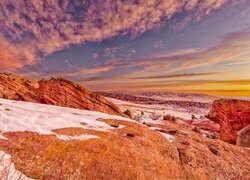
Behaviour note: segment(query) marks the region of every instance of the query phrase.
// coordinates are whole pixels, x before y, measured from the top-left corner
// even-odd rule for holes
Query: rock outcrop
[[[98,136],[100,138],[78,141],[80,140],[62,140],[53,135],[43,135],[32,132],[15,132],[3,133],[7,140],[0,139],[0,151],[3,151],[11,155],[16,168],[30,178],[39,179],[134,179],[249,179],[250,163],[250,153],[249,149],[237,146],[223,142],[217,139],[212,139],[192,131],[190,125],[179,124],[166,121],[161,125],[157,125],[154,130],[138,123],[124,121],[112,119],[99,119],[99,121],[112,125],[116,125],[124,128],[118,128],[108,131],[100,131],[81,128],[70,128],[56,129],[52,132],[64,136],[78,136],[86,134]],[[168,140],[169,135],[173,137],[173,141]]]
[[[237,132],[237,136],[236,143],[237,145],[246,147],[250,147],[250,125],[247,126],[241,130]]]
[[[213,132],[219,132],[220,130],[220,125],[209,120],[205,120],[205,121],[198,122],[192,121],[189,123],[200,128],[204,130],[210,131]]]
[[[8,99],[39,103],[68,107],[80,109],[90,110],[107,113],[107,114],[125,116],[117,106],[113,103],[107,100],[102,96],[94,93],[79,85],[67,80],[61,78],[46,80],[36,81],[22,77],[10,74],[0,74],[0,98],[4,98]]]
[[[215,122],[220,124],[220,136],[221,140],[234,144],[236,144],[237,134],[238,130],[239,131],[250,124],[250,102],[248,101],[239,100],[227,99],[221,99],[213,102],[212,108],[209,113],[206,117],[211,120]]]
[[[111,102],[107,100],[102,96],[95,94],[81,86],[72,82],[71,81],[60,78],[56,79],[53,78],[49,80],[43,80],[39,81],[39,89],[38,94],[40,101],[41,102],[47,104],[62,106],[80,109],[83,109],[97,111],[106,113],[114,115],[124,115],[116,105]]]

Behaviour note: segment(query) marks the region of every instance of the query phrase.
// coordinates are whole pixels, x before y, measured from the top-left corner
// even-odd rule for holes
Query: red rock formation
[[[40,101],[41,102],[47,104],[62,106],[75,108],[79,109],[83,109],[97,111],[106,113],[114,115],[120,115],[124,116],[124,115],[117,106],[103,97],[92,92],[86,89],[79,85],[67,80],[61,78],[55,79],[52,78],[51,80],[43,80],[39,81],[39,89],[38,94]]]
[[[7,99],[18,100],[26,101],[31,102],[39,102],[39,99],[37,95],[37,91],[38,83],[29,79],[13,75],[7,74],[1,74],[0,72],[0,97]]]
[[[244,148],[206,137],[201,134],[192,131],[192,127],[188,123],[185,127],[181,124],[165,121],[164,125],[157,125],[159,129],[154,131],[145,126],[138,123],[129,122],[118,120],[100,120],[101,121],[110,124],[123,125],[125,128],[119,128],[108,131],[101,131],[78,128],[70,128],[56,129],[52,132],[62,135],[77,136],[84,134],[97,135],[99,138],[80,141],[74,140],[70,140],[66,142],[58,138],[54,135],[43,135],[32,132],[11,132],[3,134],[8,140],[0,139],[0,151],[3,151],[11,155],[16,168],[30,178],[39,179],[69,179],[73,177],[77,179],[119,179],[123,180],[128,179],[250,179],[250,149]],[[162,135],[171,134],[175,139],[172,143]]]
[[[81,86],[70,81],[61,78],[48,80],[42,80],[38,82],[25,78],[14,75],[6,74],[0,74],[0,97],[8,99],[16,100],[20,100],[30,102],[41,103],[60,106],[75,108],[80,109],[90,110],[107,113],[113,115],[118,115],[125,116],[117,106],[100,95],[95,94]]]
[[[250,147],[250,125],[247,126],[241,130],[237,132],[237,137],[236,144],[240,146]]]
[[[219,132],[220,130],[220,125],[209,120],[205,120],[207,121],[197,122],[191,122],[190,124],[194,125],[202,129],[214,132]]]
[[[245,127],[249,124],[250,124],[250,102],[248,101],[239,100],[225,99],[220,99],[222,100],[217,100],[213,102],[212,108],[208,115],[206,117],[211,120],[215,122],[220,124],[220,137],[223,141],[235,144],[237,136],[237,132]]]

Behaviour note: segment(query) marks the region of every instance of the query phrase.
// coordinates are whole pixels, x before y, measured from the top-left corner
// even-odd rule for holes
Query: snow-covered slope
[[[123,110],[124,111],[128,109],[131,111],[133,117],[135,117],[139,118],[143,121],[148,122],[146,121],[155,122],[160,122],[158,121],[152,120],[152,116],[154,116],[154,114],[160,116],[156,119],[161,119],[162,121],[163,116],[169,114],[181,119],[186,120],[190,120],[192,115],[194,115],[197,117],[199,117],[205,114],[198,114],[187,112],[183,110],[183,111],[177,109],[171,108],[166,108],[165,106],[157,105],[145,105],[137,104],[130,102],[120,100],[111,98],[107,98],[108,100],[113,102],[114,103],[119,106],[119,108]],[[143,112],[143,115],[141,115],[141,112]]]
[[[25,102],[0,99],[0,138],[5,138],[3,133],[10,132],[25,131],[36,132],[40,134],[55,134],[52,130],[56,129],[72,127],[78,127],[86,129],[92,129],[100,131],[107,131],[114,128],[103,122],[96,120],[100,118],[105,119],[115,119],[119,120],[132,121],[132,120],[123,117],[110,115],[103,113],[85,110],[81,110],[69,108],[38,104],[34,103]],[[84,136],[79,137],[64,137],[58,136],[58,138],[67,140],[68,139],[81,139],[96,138],[96,136],[92,136],[88,135]]]
[[[0,139],[0,179],[11,180],[20,179],[137,179],[187,179],[191,177],[196,177],[199,179],[205,179],[204,173],[210,179],[218,178],[223,179],[223,174],[229,174],[233,179],[241,177],[249,180],[249,150],[222,142],[202,132],[194,131],[191,125],[180,120],[174,121],[162,121],[162,114],[159,120],[153,117],[152,107],[145,106],[141,107],[133,107],[134,113],[141,113],[142,117],[149,120],[143,122],[97,112],[59,107],[46,105],[0,99],[0,133],[2,136]],[[156,115],[159,112],[155,110]],[[5,175],[1,176],[3,171]],[[144,114],[140,112],[144,110]],[[128,108],[131,104],[127,105]]]

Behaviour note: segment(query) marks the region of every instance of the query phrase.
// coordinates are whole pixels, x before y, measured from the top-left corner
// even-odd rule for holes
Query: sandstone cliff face
[[[38,96],[37,95],[37,89],[39,85],[37,82],[26,78],[10,74],[1,74],[0,72],[0,97],[3,98],[7,99],[20,100],[30,102],[38,102],[39,100]]]
[[[237,136],[237,132],[244,128],[245,127],[250,124],[250,102],[248,101],[239,100],[225,99],[220,99],[222,100],[217,100],[213,102],[212,108],[207,117],[208,118],[213,121],[220,124],[220,137],[223,141],[235,144],[236,142]]]
[[[41,102],[47,104],[62,106],[80,109],[83,109],[97,111],[106,113],[114,115],[120,115],[124,116],[124,115],[117,106],[103,97],[92,92],[86,89],[79,85],[67,80],[58,78],[60,79],[56,79],[44,80],[39,81],[39,87],[38,94],[40,101]]]
[[[92,92],[79,85],[67,80],[60,78],[47,80],[35,81],[31,80],[21,77],[13,75],[7,74],[0,74],[0,97],[3,98],[15,100],[20,100],[29,102],[33,102],[61,106],[68,107],[80,109],[90,110],[107,113],[112,115],[116,115],[125,116],[117,106],[103,97]]]

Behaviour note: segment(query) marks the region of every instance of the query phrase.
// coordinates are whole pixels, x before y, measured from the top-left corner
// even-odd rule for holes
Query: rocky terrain
[[[241,138],[242,137],[246,140],[238,140],[238,142],[242,145],[250,147],[250,133],[249,129],[250,119],[250,101],[237,100],[231,99],[220,99],[213,102],[212,108],[208,115],[206,117],[215,122],[220,124],[220,137],[223,141],[235,144],[237,140],[237,138]],[[241,130],[245,128],[247,128],[245,130],[241,131]]]
[[[0,163],[1,178],[8,179],[140,179],[240,179],[249,179],[250,165],[250,150],[242,147],[233,145],[222,141],[213,136],[208,133],[195,129],[189,124],[179,120],[174,121],[164,120],[142,123],[122,117],[109,115],[92,111],[81,110],[16,101],[4,100],[0,100],[0,129],[1,133],[0,144],[0,151],[3,157]]]
[[[204,114],[208,111],[211,106],[213,100],[218,99],[218,97],[211,96],[202,94],[195,94],[181,93],[167,92],[163,93],[155,92],[131,92],[123,91],[125,92],[109,91],[98,91],[100,92],[96,92],[96,93],[106,97],[117,99],[138,104],[152,105],[156,105],[160,106],[164,108],[172,109],[176,109],[191,113],[200,114]]]
[[[105,98],[90,91],[81,86],[67,80],[59,78],[47,80],[36,81],[10,74],[0,74],[0,119],[0,179],[12,180],[17,179],[74,179],[158,179],[250,179],[250,162],[249,135],[249,102],[237,100],[223,100],[215,101],[211,107],[201,104],[213,102],[195,101],[191,100],[187,102],[183,99],[178,99],[182,104],[165,106],[159,105],[160,99],[153,98],[156,104],[147,103],[148,97],[139,97],[128,94],[131,102],[109,98]],[[186,106],[202,110],[195,113],[188,111]],[[131,98],[136,99],[134,104]],[[208,119],[203,115],[208,114]]]
[[[34,81],[29,79],[11,74],[5,74],[0,74],[0,97],[7,99],[27,101],[28,102],[33,102],[60,106],[76,108],[81,109],[91,110],[103,112],[110,114],[117,115],[124,115],[117,106],[112,103],[113,102],[108,101],[103,97],[92,92],[79,85],[67,80],[60,78],[53,78],[49,80]]]

